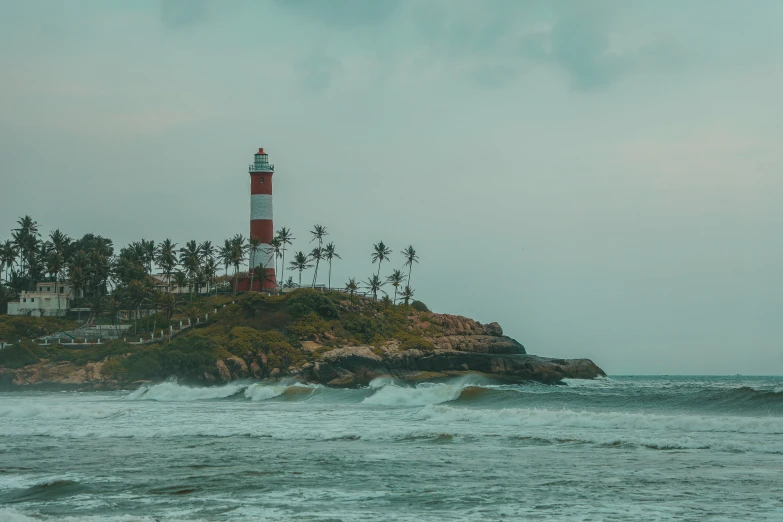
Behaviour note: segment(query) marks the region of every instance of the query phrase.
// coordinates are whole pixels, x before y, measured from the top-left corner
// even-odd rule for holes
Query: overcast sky
[[[483,322],[497,321],[533,354],[591,358],[609,373],[783,374],[783,38],[780,33],[783,5],[779,0],[607,1],[434,0],[126,1],[1,1],[0,10],[0,239],[8,238],[18,216],[30,213],[45,232],[58,227],[74,237],[91,232],[111,237],[119,247],[139,238],[220,241],[237,233],[249,234],[249,165],[254,150],[263,145],[274,164],[275,225],[291,227],[298,239],[294,248],[310,250],[308,230],[316,223],[326,225],[343,258],[334,265],[333,283],[371,275],[371,245],[381,239],[395,249],[394,266],[403,263],[398,251],[411,243],[422,257],[411,278],[416,295],[436,311],[467,315]]]

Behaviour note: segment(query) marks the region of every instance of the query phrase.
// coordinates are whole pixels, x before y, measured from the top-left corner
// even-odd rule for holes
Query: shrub
[[[18,369],[39,362],[39,358],[35,354],[37,346],[33,343],[22,342],[5,348],[0,351],[0,367],[4,367],[12,369]]]
[[[288,327],[288,332],[300,339],[305,339],[322,334],[329,330],[329,324],[314,312],[311,312],[298,319]]]
[[[430,311],[426,305],[422,302],[417,300],[413,300],[411,303],[411,307],[415,310],[421,312],[428,312]]]
[[[290,316],[295,319],[306,315],[310,313],[314,313],[325,319],[335,319],[339,318],[339,313],[333,301],[328,297],[322,293],[314,290],[300,289],[293,293],[287,302],[287,311]]]
[[[406,334],[401,336],[401,343],[399,347],[400,350],[410,350],[415,349],[423,351],[430,351],[435,349],[435,346],[429,341],[421,337],[414,335]]]

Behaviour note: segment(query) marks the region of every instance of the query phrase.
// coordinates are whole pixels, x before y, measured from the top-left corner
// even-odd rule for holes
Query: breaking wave
[[[293,388],[300,390],[310,390],[305,392],[306,395],[313,387],[297,384],[232,383],[221,386],[209,387],[192,387],[178,384],[174,380],[152,385],[144,385],[127,396],[131,400],[143,400],[177,402],[186,402],[224,399],[236,397],[242,397],[255,401],[261,401],[271,399],[283,395]]]

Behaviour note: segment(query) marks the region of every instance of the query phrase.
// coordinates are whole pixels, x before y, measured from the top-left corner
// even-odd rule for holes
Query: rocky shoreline
[[[527,354],[525,348],[515,340],[504,335],[498,323],[482,324],[467,318],[442,314],[431,314],[429,321],[436,320],[444,333],[426,339],[435,348],[425,349],[406,349],[403,342],[394,339],[378,346],[362,345],[333,348],[323,343],[329,339],[317,338],[300,343],[306,362],[282,371],[278,368],[269,369],[262,353],[248,353],[244,358],[236,355],[217,359],[215,376],[205,374],[205,381],[217,384],[243,379],[287,378],[334,387],[350,387],[367,386],[374,378],[389,377],[411,383],[431,381],[470,374],[478,374],[497,381],[511,383],[532,381],[549,384],[562,384],[563,379],[592,379],[605,376],[604,371],[588,359],[570,359],[548,358]],[[16,369],[0,368],[0,385],[3,389],[60,388],[87,390],[131,389],[142,383],[113,378],[104,371],[105,360],[81,365],[43,360],[39,363]]]

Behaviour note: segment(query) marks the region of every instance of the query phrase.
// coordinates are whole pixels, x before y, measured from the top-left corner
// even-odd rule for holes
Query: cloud
[[[207,14],[207,4],[206,0],[160,0],[160,18],[162,23],[169,28],[179,28],[189,26],[197,23],[203,20]]]
[[[399,0],[331,0],[327,1],[319,0],[278,0],[279,5],[294,11],[305,14],[326,23],[340,26],[353,27],[383,24],[396,12],[403,2]]]

